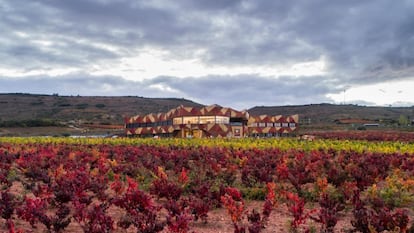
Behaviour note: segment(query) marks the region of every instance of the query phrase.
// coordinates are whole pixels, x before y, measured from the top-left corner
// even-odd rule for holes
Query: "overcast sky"
[[[203,104],[217,104],[241,109],[264,105],[268,106],[319,103],[408,106],[414,105],[414,0],[290,0],[174,0],[12,0],[0,0],[0,93],[32,93],[68,95],[93,95],[161,97],[187,98]]]

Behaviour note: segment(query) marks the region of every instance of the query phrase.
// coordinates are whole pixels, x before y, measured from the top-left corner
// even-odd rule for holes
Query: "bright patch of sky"
[[[160,76],[173,76],[179,78],[207,76],[208,75],[230,75],[253,74],[270,77],[291,76],[309,76],[322,75],[326,73],[325,66],[325,62],[323,58],[314,61],[295,63],[290,65],[282,66],[275,64],[273,66],[265,65],[250,65],[238,66],[240,65],[226,66],[217,64],[213,65],[205,65],[199,58],[191,59],[175,59],[167,52],[155,49],[147,49],[141,52],[138,56],[123,58],[117,63],[109,65],[105,64],[101,66],[95,65],[93,70],[90,73],[94,75],[119,75],[129,80],[138,81]]]
[[[412,106],[414,98],[414,77],[412,80],[398,81],[375,84],[371,85],[367,85],[355,87],[349,87],[342,92],[338,94],[329,94],[328,97],[332,98],[337,103],[345,104],[352,103],[359,103],[361,104],[374,103],[381,106]]]

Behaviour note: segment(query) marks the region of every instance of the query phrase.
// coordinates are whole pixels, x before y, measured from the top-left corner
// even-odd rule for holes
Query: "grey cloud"
[[[4,77],[0,78],[0,92],[7,93],[24,92],[44,94],[48,94],[57,93],[65,95],[97,95],[120,94],[129,87],[134,87],[129,82],[121,78],[112,76],[104,76],[98,77],[85,74],[72,74],[68,75],[55,77],[45,76],[32,76],[17,78],[10,78]],[[109,88],[111,92],[107,93]],[[27,89],[31,91],[24,91]]]
[[[295,103],[299,98],[320,102],[331,101],[323,96],[327,93],[335,93],[338,86],[371,84],[387,80],[412,78],[414,70],[414,4],[408,0],[397,1],[377,0],[358,1],[301,0],[289,1],[282,0],[204,1],[182,0],[178,1],[86,0],[57,1],[52,0],[12,1],[0,1],[0,26],[2,33],[0,40],[0,68],[31,69],[45,69],[65,67],[74,67],[85,72],[84,77],[92,80],[84,85],[101,87],[97,78],[86,73],[92,63],[116,63],[119,59],[137,54],[143,48],[151,45],[171,53],[172,59],[194,56],[208,65],[238,66],[249,65],[281,65],[312,61],[323,57],[327,63],[326,75],[318,77],[266,77],[244,76],[212,76],[207,73],[205,77],[179,79],[164,77],[132,83],[119,77],[108,76],[113,82],[104,87],[113,87],[111,94],[134,93],[135,89],[129,86],[142,85],[143,93],[153,97],[157,84],[162,84],[176,91],[160,91],[159,95],[179,94],[208,102],[214,102],[216,96],[231,100],[235,97],[249,104],[256,100],[267,103]],[[61,87],[60,82],[67,83],[74,79],[74,75],[65,77],[49,77],[46,82]],[[51,42],[51,46],[35,44],[36,39]],[[8,81],[9,86],[20,81],[16,79]],[[17,32],[25,33],[26,37],[17,36]],[[201,56],[196,53],[201,50],[205,51]],[[108,49],[98,43],[113,47]]]
[[[321,47],[333,64],[334,72],[347,73],[351,73],[349,79],[357,79],[358,82],[367,83],[371,83],[379,81],[374,77],[368,78],[362,75],[358,78],[359,74],[367,69],[378,64],[382,64],[386,67],[390,66],[393,67],[392,63],[396,59],[389,59],[389,54],[396,54],[404,62],[408,62],[412,55],[403,57],[401,51],[397,49],[401,46],[406,53],[408,48],[412,47],[412,41],[408,41],[403,37],[396,36],[401,33],[401,26],[414,19],[411,13],[414,9],[408,2],[393,2],[380,0],[382,1],[368,1],[350,2],[340,5],[333,1],[313,5],[309,4],[307,10],[301,12],[318,12],[311,17],[305,17],[295,23],[292,27],[297,29],[299,37]],[[395,72],[388,72],[391,70],[382,70],[389,76],[385,79],[399,78],[394,76]]]
[[[145,81],[149,84],[162,84],[187,95],[204,104],[211,104],[216,103],[227,106],[231,106],[241,108],[246,108],[254,106],[258,103],[265,105],[303,104],[308,103],[332,102],[332,100],[324,96],[336,87],[322,81],[323,77],[308,77],[304,80],[287,77],[283,77],[278,79],[251,75],[241,75],[239,76],[210,76],[194,78],[186,78],[160,77]]]
[[[0,92],[6,93],[23,92],[27,92],[43,94],[48,94],[57,93],[63,95],[127,95],[153,97],[170,97],[187,98],[205,104],[218,104],[242,109],[252,107],[259,103],[266,105],[303,104],[326,102],[333,102],[324,96],[333,88],[321,81],[321,77],[308,77],[305,82],[297,80],[296,81],[286,77],[278,79],[250,75],[232,76],[209,76],[196,78],[192,77],[184,78],[166,77],[166,76],[149,79],[142,81],[131,81],[115,76],[92,76],[85,74],[78,73],[68,75],[53,77],[48,77],[34,76],[10,79],[6,77],[0,77]],[[168,88],[164,90],[157,89],[157,84]],[[24,91],[27,89],[31,91]]]
[[[136,49],[149,44],[160,44],[173,41],[177,34],[181,34],[185,28],[178,24],[171,12],[148,8],[136,7],[131,6],[132,2],[111,2],[106,4],[90,1],[25,1],[18,0],[8,3],[0,3],[0,25],[3,29],[2,34],[4,46],[0,54],[2,60],[9,60],[12,65],[16,65],[12,60],[26,60],[22,65],[29,63],[42,63],[46,65],[52,64],[67,66],[87,67],[91,60],[96,61],[116,58],[121,55],[128,55]],[[45,46],[32,44],[36,39],[54,43],[53,51],[46,50]],[[95,47],[95,43],[107,44],[118,48],[119,54],[103,49]],[[25,33],[25,38],[19,38],[15,33]]]
[[[305,1],[255,1],[251,0],[241,1],[178,1],[174,3],[175,7],[154,7],[139,1],[83,1],[79,0],[67,1],[32,1],[28,3],[17,0],[10,4],[12,10],[5,12],[3,18],[11,20],[12,16],[26,20],[15,20],[13,27],[19,28],[17,21],[25,30],[51,34],[54,40],[53,36],[58,34],[97,42],[102,42],[122,46],[127,46],[132,50],[151,44],[178,53],[198,48],[207,49],[203,60],[208,63],[233,65],[248,64],[279,64],[309,61],[324,56],[329,60],[331,67],[340,72],[351,71],[356,74],[380,62],[396,67],[402,64],[411,66],[413,53],[411,54],[413,29],[413,7],[408,1],[392,2],[386,0],[374,1],[325,1],[321,0]],[[95,58],[103,58],[107,55],[103,53]]]
[[[389,105],[392,106],[407,107],[414,107],[414,102],[406,102],[399,101],[395,102]]]
[[[161,91],[155,87],[150,86],[148,83],[127,80],[121,77],[108,75],[98,76],[90,75],[86,73],[74,73],[70,74],[57,76],[36,76],[12,77],[0,76],[0,93],[25,93],[48,94],[57,93],[61,95],[103,96],[124,96],[129,95],[134,96],[157,97],[182,97],[187,95],[179,93],[179,95],[176,93]]]
[[[139,1],[109,1],[105,2],[88,0],[88,1],[79,0],[67,1],[49,1],[45,5],[53,8],[58,11],[61,19],[72,23],[69,33],[78,34],[82,36],[90,34],[91,39],[98,40],[106,39],[113,44],[124,43],[128,45],[139,46],[143,44],[157,44],[159,45],[172,43],[177,40],[178,36],[186,33],[186,31],[197,30],[197,27],[192,26],[183,22],[179,22],[179,13],[167,10],[150,7]]]
[[[201,11],[214,11],[233,10],[236,8],[240,7],[240,4],[244,1],[240,0],[217,0],[201,1],[183,0],[185,1],[181,1],[185,7],[190,8],[194,8]]]
[[[52,67],[79,67],[86,64],[90,64],[91,61],[95,61],[98,57],[101,60],[113,59],[119,57],[117,53],[101,48],[96,47],[93,45],[89,45],[81,44],[64,39],[54,42],[50,45],[46,46],[16,39],[14,42],[10,40],[6,46],[0,48],[0,58],[2,61],[2,66],[14,67],[30,69],[43,66],[43,68]]]
[[[277,63],[302,62],[316,59],[322,56],[328,60],[331,74],[348,74],[343,81],[362,83],[373,83],[381,80],[375,77],[368,78],[364,75],[368,69],[381,63],[393,70],[381,70],[385,74],[382,80],[399,78],[397,70],[403,68],[412,67],[413,54],[410,50],[414,47],[412,38],[414,34],[412,24],[414,17],[410,12],[414,10],[413,5],[408,2],[392,2],[391,1],[298,1],[264,1],[250,2],[252,7],[241,12],[236,22],[246,22],[256,20],[252,26],[246,23],[238,27],[227,29],[219,43],[210,46],[208,61],[212,62],[235,63],[259,63],[272,62]],[[261,40],[254,40],[256,34]]]

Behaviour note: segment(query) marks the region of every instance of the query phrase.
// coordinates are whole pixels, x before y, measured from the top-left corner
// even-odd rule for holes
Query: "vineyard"
[[[399,139],[397,134],[392,140],[376,140],[322,139],[310,141],[293,138],[269,139],[133,139],[123,138],[112,139],[68,138],[0,138],[0,232],[172,232],[176,233],[193,232],[233,232],[237,233],[286,232],[414,232],[414,147],[412,139]],[[219,219],[228,223],[226,229],[211,228]],[[216,213],[224,213],[222,220],[215,217]],[[325,138],[335,138],[329,134]]]

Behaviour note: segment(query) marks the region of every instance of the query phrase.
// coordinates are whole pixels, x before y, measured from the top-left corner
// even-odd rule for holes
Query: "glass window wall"
[[[184,124],[198,124],[199,122],[199,117],[197,116],[190,116],[186,117],[183,117],[183,120]]]
[[[215,123],[215,116],[200,116],[199,118],[200,124],[206,124]]]
[[[174,125],[183,124],[183,120],[182,117],[176,117],[178,118],[173,118],[173,123]]]
[[[178,117],[173,119],[173,123],[174,125],[183,124],[207,124],[211,123],[222,124],[230,124],[230,117],[220,116],[188,116],[184,117]]]
[[[216,116],[216,123],[219,124],[229,124],[230,120],[230,119],[229,117],[221,116]]]

